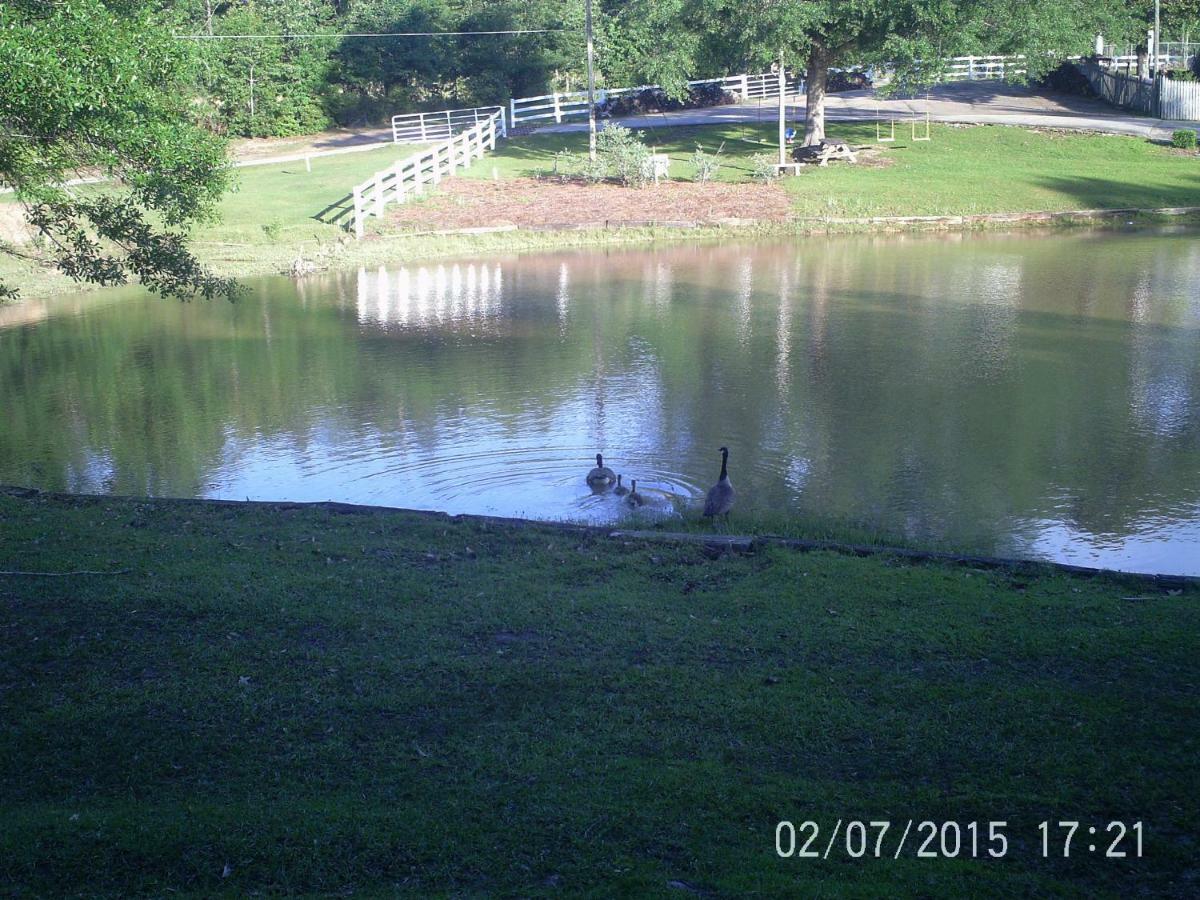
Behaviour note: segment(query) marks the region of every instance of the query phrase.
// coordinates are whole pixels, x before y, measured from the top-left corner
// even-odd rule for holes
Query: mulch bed
[[[498,181],[456,178],[445,181],[423,201],[399,206],[388,216],[393,225],[408,229],[434,230],[502,226],[537,228],[630,225],[656,223],[719,223],[725,220],[781,221],[791,216],[789,196],[778,184],[743,184],[667,182],[636,189],[610,184],[563,183],[554,179],[523,178]]]

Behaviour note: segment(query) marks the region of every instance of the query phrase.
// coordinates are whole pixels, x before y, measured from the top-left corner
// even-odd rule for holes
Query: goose
[[[617,481],[614,471],[604,465],[602,455],[598,452],[595,457],[596,463],[596,467],[589,471],[586,477],[587,484],[594,489],[606,489]]]
[[[637,479],[631,481],[632,488],[626,498],[626,502],[633,507],[639,507],[644,505],[648,502],[646,498],[637,491]]]
[[[622,484],[623,475],[618,473],[617,478],[617,483],[614,492],[617,496],[623,496],[629,494],[629,489]]]
[[[731,510],[735,499],[735,492],[728,475],[727,464],[729,452],[727,447],[722,447],[718,449],[722,456],[722,464],[718,482],[708,491],[703,515],[706,517],[727,516]]]

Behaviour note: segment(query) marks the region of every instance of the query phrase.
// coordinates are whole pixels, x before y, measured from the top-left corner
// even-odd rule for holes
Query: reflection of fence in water
[[[408,326],[426,326],[481,319],[495,315],[500,311],[502,296],[502,271],[499,264],[451,264],[390,270],[381,267],[376,272],[359,269],[357,284],[357,318],[360,323]]]

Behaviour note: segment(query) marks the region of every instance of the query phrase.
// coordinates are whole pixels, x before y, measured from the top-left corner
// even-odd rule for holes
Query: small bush
[[[765,153],[756,153],[750,159],[752,176],[757,180],[764,182],[769,182],[779,177],[779,171],[776,155]]]
[[[712,154],[708,153],[698,144],[690,159],[692,165],[695,171],[695,181],[701,183],[711,182],[716,176],[722,164],[722,151],[724,143]]]
[[[597,137],[598,156],[607,164],[607,171],[620,180],[625,186],[640,187],[644,185],[648,177],[648,163],[651,153],[649,149],[642,141],[640,132],[634,132],[623,126],[616,124],[609,124]]]
[[[1172,137],[1172,145],[1177,148],[1183,149],[1194,150],[1197,148],[1197,136],[1196,132],[1190,129],[1181,129],[1173,132]]]
[[[555,154],[552,168],[549,175],[565,183],[574,181],[583,180],[593,184],[606,180],[609,176],[609,168],[606,159],[598,154],[594,161],[587,152],[576,152],[561,150]]]
[[[277,218],[261,225],[262,230],[268,239],[275,241],[280,238],[282,230],[282,224]]]

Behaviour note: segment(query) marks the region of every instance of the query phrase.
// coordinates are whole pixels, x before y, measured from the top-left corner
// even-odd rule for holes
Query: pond
[[[166,496],[343,501],[439,510],[606,523],[697,514],[727,444],[740,517],[853,534],[861,529],[921,544],[1151,572],[1200,574],[1200,242],[1192,231],[810,238],[774,242],[605,250],[407,265],[303,279],[262,279],[238,303],[164,301],[129,288],[0,309],[0,482],[71,491]],[[651,497],[650,511],[635,514],[614,497],[592,495],[583,481],[596,452]]]

